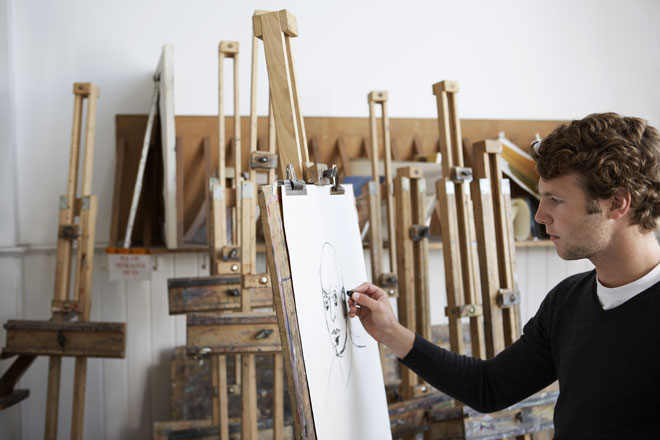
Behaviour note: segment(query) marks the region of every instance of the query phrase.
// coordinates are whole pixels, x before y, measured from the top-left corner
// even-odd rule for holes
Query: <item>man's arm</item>
[[[549,345],[542,326],[534,318],[525,327],[525,334],[519,340],[492,359],[483,360],[457,354],[443,349],[425,340],[400,324],[395,318],[387,296],[381,289],[367,282],[355,289],[349,303],[351,317],[358,316],[367,332],[377,340],[392,349],[402,362],[434,387],[481,412],[490,412],[505,408],[552,383],[556,378]]]

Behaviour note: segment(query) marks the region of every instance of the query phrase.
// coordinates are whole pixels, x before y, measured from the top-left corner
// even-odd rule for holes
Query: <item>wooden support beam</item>
[[[237,313],[217,315],[211,315],[191,314],[187,315],[187,341],[188,353],[192,355],[199,354],[201,349],[203,353],[218,354],[243,353],[264,353],[281,351],[281,345],[275,312],[253,312],[251,313]]]
[[[34,321],[9,320],[4,326],[7,332],[7,343],[3,350],[3,356],[16,355],[33,356],[37,355],[60,356],[73,356],[123,358],[125,353],[125,323]]]

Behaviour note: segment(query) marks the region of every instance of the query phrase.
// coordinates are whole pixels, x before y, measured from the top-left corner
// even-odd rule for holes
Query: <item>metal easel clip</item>
[[[331,194],[344,194],[345,192],[344,188],[340,184],[338,180],[338,173],[337,166],[333,164],[331,169],[324,171],[324,177],[328,178],[332,181]]]
[[[420,241],[429,237],[430,233],[430,229],[428,226],[420,225],[412,225],[409,230],[409,234],[410,238],[414,241]]]
[[[301,180],[297,180],[295,174],[292,164],[288,164],[286,168],[286,180],[279,180],[277,185],[283,185],[285,189],[287,195],[305,195],[307,194],[305,181]]]
[[[451,175],[451,180],[456,183],[464,182],[468,182],[472,180],[473,176],[471,168],[467,167],[459,167],[457,166],[452,168]]]
[[[519,292],[511,289],[499,289],[497,299],[498,305],[502,308],[509,308],[515,305],[520,303],[521,298]]]

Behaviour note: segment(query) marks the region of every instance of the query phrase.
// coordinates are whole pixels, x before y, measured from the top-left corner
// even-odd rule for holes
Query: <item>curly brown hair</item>
[[[536,163],[537,170],[542,178],[547,180],[573,172],[577,173],[581,184],[590,199],[588,213],[597,208],[597,200],[610,198],[618,188],[624,188],[631,194],[632,224],[639,224],[642,229],[649,231],[656,230],[660,213],[660,135],[657,129],[651,126],[643,119],[631,117],[623,117],[615,113],[590,114],[582,120],[575,120],[568,124],[562,124],[532,148],[531,154]]]

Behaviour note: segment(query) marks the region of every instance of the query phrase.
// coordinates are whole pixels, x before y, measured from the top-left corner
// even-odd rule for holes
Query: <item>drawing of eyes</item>
[[[324,306],[325,310],[328,311],[330,306],[330,296],[329,292],[325,289],[322,289],[322,294]]]

